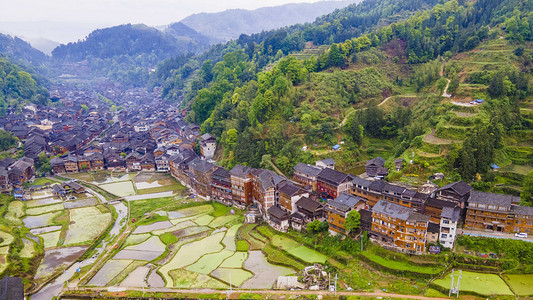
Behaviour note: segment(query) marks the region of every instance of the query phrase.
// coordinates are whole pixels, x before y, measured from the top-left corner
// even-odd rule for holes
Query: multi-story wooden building
[[[317,190],[317,175],[321,172],[321,168],[311,165],[299,163],[294,166],[294,180],[304,186],[308,186],[312,188],[312,190]]]
[[[197,158],[189,163],[189,168],[191,175],[192,181],[192,185],[199,195],[206,197],[211,197],[211,179],[212,173],[216,170],[217,166],[213,164],[203,160]]]
[[[444,207],[441,213],[440,224],[440,234],[439,238],[440,242],[444,247],[452,249],[454,244],[457,232],[457,226],[460,219],[460,208],[456,207]]]
[[[442,213],[445,208],[452,208],[457,207],[457,204],[453,202],[442,200],[441,200],[434,198],[428,198],[424,205],[422,212],[427,215],[430,216],[430,221],[434,223],[440,223],[441,217],[442,217]]]
[[[50,165],[54,174],[61,174],[66,173],[65,164],[64,160],[62,158],[58,157],[55,157],[50,160]]]
[[[343,192],[337,198],[333,200],[328,200],[326,209],[328,216],[329,229],[330,233],[335,234],[339,233],[342,234],[346,234],[345,224],[348,213],[354,210],[358,211],[365,207],[365,202],[362,198]]]
[[[352,181],[354,176],[350,174],[346,174],[329,168],[324,168],[317,176],[317,191],[327,193],[331,199],[337,198],[341,193],[349,191],[352,185]]]
[[[466,203],[470,196],[470,192],[474,189],[472,187],[463,181],[459,181],[457,182],[451,183],[441,188],[436,190],[435,197],[440,200],[449,201],[454,203],[463,210],[466,208]]]
[[[533,234],[533,207],[529,207],[516,205],[511,206],[511,211],[514,216],[514,224],[513,222],[512,232],[518,233],[518,232],[522,233]]]
[[[272,171],[263,169],[255,169],[251,172],[252,176],[252,189],[253,201],[258,204],[261,210],[266,213],[268,209],[276,204],[277,194],[277,185],[286,180],[287,179]]]
[[[412,208],[407,207],[394,203],[383,200],[379,200],[372,210],[372,229],[371,234],[379,240],[403,252],[410,253],[424,253],[426,248],[426,240],[428,225],[430,217],[414,211]]]
[[[520,202],[520,198],[515,196],[491,193],[472,191],[468,200],[468,207],[465,222],[465,228],[474,229],[489,230],[501,232],[512,232],[514,228],[514,215],[512,209],[511,210],[512,205],[516,205]]]
[[[279,205],[279,207],[291,213],[295,213],[297,211],[296,202],[303,197],[309,197],[309,192],[298,186],[294,184],[289,181],[285,181],[278,186],[277,201],[276,201]]]
[[[232,201],[232,191],[231,176],[229,171],[224,168],[218,167],[213,173],[211,179],[211,187],[212,191],[211,193],[213,198],[217,198],[222,199],[228,201]]]
[[[68,173],[75,173],[79,170],[77,158],[75,155],[69,155],[65,158],[64,159],[64,163],[65,171]]]
[[[253,193],[252,174],[253,168],[241,165],[237,165],[230,170],[230,178],[231,182],[232,198],[235,203],[242,206],[247,206],[252,202],[253,196],[252,191]]]

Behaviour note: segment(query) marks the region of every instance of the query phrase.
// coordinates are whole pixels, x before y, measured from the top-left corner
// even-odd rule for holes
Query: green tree
[[[360,226],[360,215],[358,211],[354,210],[353,210],[348,213],[348,214],[346,218],[345,225],[345,229],[346,231],[349,235],[359,230]]]
[[[529,206],[532,206],[533,202],[533,171],[531,171],[524,177],[522,185],[522,191],[521,196],[522,204]]]

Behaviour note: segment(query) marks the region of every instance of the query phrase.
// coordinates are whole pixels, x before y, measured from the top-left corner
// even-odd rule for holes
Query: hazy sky
[[[44,21],[86,23],[97,24],[107,24],[112,25],[128,23],[144,23],[151,26],[164,25],[180,20],[193,13],[206,12],[216,12],[234,8],[253,9],[261,7],[281,5],[286,3],[307,2],[314,2],[318,0],[271,0],[267,1],[255,0],[9,0],[3,1],[0,17],[0,22],[27,22]]]

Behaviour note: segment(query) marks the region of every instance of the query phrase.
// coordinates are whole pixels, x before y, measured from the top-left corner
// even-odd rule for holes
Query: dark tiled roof
[[[344,212],[354,208],[357,204],[359,202],[363,200],[359,197],[343,192],[336,199],[328,201],[328,205],[332,206],[335,208]]]
[[[230,173],[227,169],[220,167],[213,172],[213,176],[218,177],[225,178],[229,179],[230,177]]]
[[[364,187],[369,187],[371,183],[371,181],[366,180],[357,176],[352,180],[352,184]]]
[[[189,167],[192,169],[202,173],[206,173],[212,170],[216,167],[216,165],[200,159],[201,158],[197,158],[195,159],[189,163]]]
[[[382,181],[374,181],[370,183],[369,188],[370,189],[374,191],[381,192],[387,183]]]
[[[279,191],[282,193],[291,197],[297,194],[301,191],[301,188],[289,182],[284,182],[286,183],[282,183],[279,187]]]
[[[463,196],[467,194],[468,192],[472,191],[473,188],[469,185],[463,181],[459,181],[457,182],[451,183],[439,189],[440,192],[440,190],[451,189],[461,196]]]
[[[245,177],[245,176],[250,174],[254,169],[253,168],[241,165],[237,164],[239,165],[235,165],[230,171],[230,174],[234,176],[241,177]]]
[[[322,169],[318,168],[318,167],[306,164],[300,163],[294,166],[295,173],[296,172],[297,172],[305,174],[311,177],[315,177],[319,174]]]
[[[440,225],[435,223],[429,222],[428,225],[427,231],[431,233],[440,233]]]
[[[415,213],[413,209],[383,200],[379,200],[373,208],[372,211],[375,212],[390,216],[391,217],[407,221],[419,221],[428,222],[431,217],[419,213]]]
[[[322,205],[320,202],[309,199],[311,198],[306,197],[302,197],[296,202],[296,206],[299,207],[300,207],[308,211],[312,212],[322,207]]]
[[[380,167],[384,166],[385,160],[381,157],[377,157],[367,161],[366,165],[367,167],[373,165]]]
[[[349,180],[353,178],[352,175],[346,174],[329,168],[325,168],[317,175],[317,179],[318,178],[338,184],[340,184],[346,180]]]
[[[320,161],[321,162],[326,165],[328,166],[332,166],[335,165],[335,162],[333,158],[327,158]]]
[[[291,215],[287,212],[276,206],[271,206],[267,211],[269,214],[277,219],[281,220],[288,219],[290,216]]]
[[[432,207],[441,208],[441,209],[445,207],[452,207],[452,208],[456,206],[456,203],[448,201],[436,199],[437,198],[429,198],[426,202],[426,207]]]
[[[441,214],[441,217],[456,222],[459,220],[460,214],[460,209],[457,207],[454,208],[450,207],[443,207]]]
[[[366,222],[371,223],[372,221],[372,211],[364,209],[359,210],[359,211],[361,218],[361,222]]]
[[[522,206],[518,205],[513,205],[511,208],[512,212],[513,212],[518,215],[522,215],[533,216],[533,207]]]
[[[499,194],[482,192],[476,191],[472,191],[469,198],[468,203],[477,203],[481,204],[494,205],[506,207],[510,207],[514,203],[520,203],[520,198],[515,196]]]

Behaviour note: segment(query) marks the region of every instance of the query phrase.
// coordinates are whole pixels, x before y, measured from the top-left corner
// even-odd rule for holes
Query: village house
[[[384,167],[385,161],[382,157],[377,157],[370,160],[365,164],[366,174],[369,178],[384,179],[388,174],[388,169]]]
[[[140,171],[141,169],[141,163],[143,156],[143,155],[138,152],[134,151],[132,152],[126,156],[126,164],[127,170],[131,172]]]
[[[15,187],[21,187],[27,180],[31,179],[34,175],[34,160],[28,157],[22,157],[7,168],[9,183]]]
[[[304,186],[309,186],[313,190],[317,190],[317,176],[321,171],[322,169],[318,167],[307,164],[297,163],[294,167],[294,180]]]
[[[329,230],[331,234],[346,234],[345,226],[347,215],[353,210],[359,211],[365,207],[365,201],[359,197],[343,192],[337,198],[333,200],[328,200],[326,209],[328,216]]]
[[[258,204],[260,209],[265,212],[271,207],[275,205],[276,199],[277,185],[286,179],[272,171],[263,169],[255,169],[251,172],[252,176],[252,191],[253,199],[254,203]]]
[[[249,167],[240,165],[235,165],[230,171],[230,176],[231,182],[232,198],[234,202],[238,205],[243,206],[247,206],[252,203],[253,197],[253,189],[252,174],[251,174],[254,169]]]
[[[426,236],[430,217],[416,212],[413,209],[383,200],[379,200],[372,210],[372,226],[371,235],[377,238],[380,242],[406,253],[419,254],[425,252]]]
[[[320,160],[315,162],[316,167],[322,169],[326,168],[335,169],[335,162],[332,158],[328,158],[326,159]]]
[[[164,153],[160,155],[155,157],[156,168],[158,172],[167,172],[170,170],[169,159],[169,155],[168,155]]]
[[[459,206],[462,210],[466,209],[466,203],[470,196],[470,192],[474,189],[472,187],[463,181],[459,181],[457,182],[451,183],[435,191],[435,196],[437,199],[452,202]]]
[[[303,197],[309,197],[309,192],[294,184],[288,181],[285,181],[278,185],[278,198],[276,202],[280,208],[284,209],[290,213],[294,213],[297,211],[296,202]]]
[[[295,204],[296,208],[296,212],[291,215],[291,223],[292,227],[296,230],[300,230],[305,227],[306,224],[315,220],[321,221],[325,220],[326,216],[325,208],[323,204],[317,201],[313,200],[308,197],[304,196],[299,199]]]
[[[192,186],[196,192],[200,195],[204,197],[211,197],[211,179],[212,173],[216,170],[217,166],[213,164],[203,160],[197,158],[189,163],[189,170],[191,174],[191,178]]]
[[[286,211],[277,206],[272,206],[267,209],[266,214],[268,218],[268,222],[270,226],[279,231],[285,232],[288,230],[290,221],[290,214]]]
[[[66,173],[65,163],[63,159],[59,157],[55,157],[50,160],[50,165],[54,174],[61,174]]]
[[[513,225],[512,232],[517,233],[522,233],[533,234],[533,207],[522,206],[518,205],[511,206],[511,211],[514,217],[514,221]]]
[[[197,158],[197,154],[192,151],[188,150],[187,151],[183,151],[169,158],[169,162],[171,175],[177,179],[183,184],[191,189],[192,185],[191,178],[189,174],[189,162]]]
[[[465,222],[465,228],[487,230],[501,232],[512,232],[514,228],[514,216],[511,207],[520,203],[520,198],[515,196],[482,192],[475,191],[471,191],[468,201],[468,207]]]
[[[458,207],[443,207],[440,220],[440,236],[439,238],[440,242],[444,247],[452,249],[454,244],[457,233],[457,226],[460,219],[460,215],[461,211]]]
[[[213,173],[211,179],[211,193],[212,197],[216,199],[220,199],[226,201],[232,201],[232,189],[231,176],[230,172],[224,168],[218,167]]]
[[[337,198],[337,196],[344,192],[349,191],[352,185],[352,181],[355,176],[348,174],[343,173],[329,168],[324,168],[317,176],[317,191],[326,193],[333,199]]]
[[[200,150],[202,154],[205,158],[209,159],[213,158],[216,148],[216,138],[211,135],[208,132],[200,137],[200,142],[199,140],[200,146]]]

